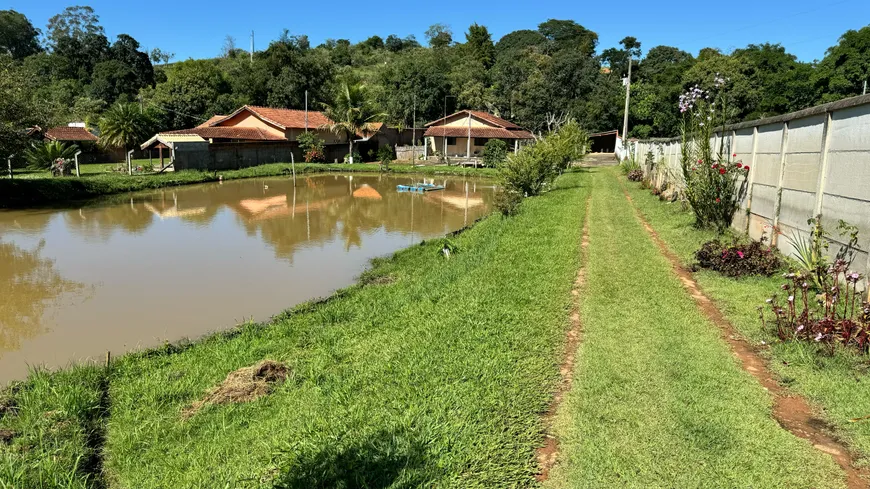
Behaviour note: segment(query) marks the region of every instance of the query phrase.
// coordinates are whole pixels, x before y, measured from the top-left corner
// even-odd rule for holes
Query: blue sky
[[[632,35],[641,40],[644,51],[659,44],[676,46],[696,54],[702,47],[713,46],[727,52],[751,43],[771,42],[783,44],[787,50],[806,62],[821,58],[844,31],[870,25],[870,10],[853,0],[807,1],[732,0],[728,2],[667,1],[595,1],[569,0],[503,1],[442,0],[438,2],[358,2],[199,0],[152,0],[148,2],[96,0],[86,3],[95,8],[108,35],[112,38],[121,33],[131,34],[146,48],[158,47],[177,54],[175,60],[217,56],[227,34],[236,38],[238,47],[247,49],[251,30],[255,30],[257,50],[263,49],[286,28],[294,34],[307,34],[314,46],[328,38],[347,38],[356,43],[375,33],[385,38],[391,32],[403,37],[412,33],[422,42],[426,28],[437,21],[450,25],[456,39],[461,39],[469,24],[475,22],[488,26],[495,39],[516,29],[534,29],[537,24],[550,18],[574,20],[599,34],[599,50],[614,46],[625,36]],[[9,7],[27,15],[37,28],[44,29],[47,19],[73,3],[44,0],[39,2],[14,0]]]

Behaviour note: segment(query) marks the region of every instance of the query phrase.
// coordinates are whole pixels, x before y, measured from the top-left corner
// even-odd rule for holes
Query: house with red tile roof
[[[443,154],[448,156],[471,157],[480,156],[486,143],[491,139],[500,139],[505,141],[510,148],[518,149],[520,144],[535,139],[532,133],[509,121],[486,112],[470,110],[463,110],[428,123],[424,135],[426,139],[425,149],[426,155],[433,154]]]
[[[275,108],[246,105],[227,115],[216,115],[196,127],[159,133],[140,146],[145,151],[168,149],[175,158],[177,145],[185,145],[202,152],[202,146],[196,139],[179,139],[180,135],[198,137],[208,143],[208,155],[202,155],[202,163],[195,166],[178,163],[175,167],[219,169],[254,165],[272,162],[289,162],[293,158],[297,161],[303,160],[298,145],[298,136],[307,131],[314,132],[326,143],[326,161],[342,161],[347,152],[347,140],[345,135],[336,135],[323,126],[333,123],[323,112]],[[399,143],[401,134],[381,123],[372,124],[371,130],[356,135],[361,154],[382,145]],[[189,156],[189,163],[194,164],[193,156]]]

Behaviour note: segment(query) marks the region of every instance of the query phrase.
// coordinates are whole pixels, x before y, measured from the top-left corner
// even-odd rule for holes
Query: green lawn
[[[542,418],[559,377],[558,368],[571,308],[571,290],[578,267],[584,204],[589,190],[580,172],[563,175],[553,192],[525,201],[518,217],[490,216],[454,239],[461,251],[448,261],[439,255],[439,242],[412,247],[376,264],[359,284],[326,301],[301,306],[266,325],[251,324],[188,346],[167,348],[119,358],[108,376],[108,396],[101,396],[101,368],[88,368],[34,377],[14,394],[20,414],[1,417],[0,426],[21,434],[8,446],[0,444],[0,480],[12,481],[12,487],[68,487],[51,482],[71,475],[74,486],[123,488],[322,487],[527,487],[535,485],[534,449],[542,443]],[[268,396],[247,404],[209,406],[187,420],[181,412],[234,370],[264,359],[287,362],[291,378]]]
[[[195,171],[191,170],[158,174],[138,174],[130,175],[110,171],[116,164],[83,165],[88,169],[79,177],[50,178],[47,172],[24,172],[13,179],[0,178],[0,208],[23,207],[56,204],[76,200],[96,198],[101,196],[167,187],[216,181],[221,177],[225,180],[258,177],[289,175],[291,163],[273,163],[236,170],[212,172]],[[389,165],[392,173],[419,174],[424,176],[449,175],[496,177],[497,171],[491,168],[475,168],[399,165]],[[300,163],[295,165],[297,174],[305,174],[325,172],[379,172],[379,164],[324,164]]]
[[[205,339],[120,357],[111,368],[79,367],[52,374],[41,372],[0,397],[0,488],[132,488],[537,487],[535,449],[543,444],[543,419],[556,384],[572,303],[571,289],[581,261],[580,244],[586,201],[591,195],[586,276],[579,303],[583,329],[571,388],[557,413],[555,429],[560,441],[560,458],[545,486],[556,488],[841,488],[844,475],[829,457],[780,427],[771,415],[771,398],[751,375],[743,371],[717,329],[699,310],[637,219],[613,169],[599,168],[562,175],[553,191],[525,201],[518,217],[491,216],[454,238],[461,251],[448,261],[439,256],[440,240],[414,246],[375,263],[357,284],[326,300],[302,305],[265,324],[249,324]],[[790,344],[774,344],[770,351],[783,381],[820,403],[856,447],[866,453],[865,424],[844,424],[845,417],[869,414],[858,360],[847,356],[823,357]],[[243,404],[210,405],[188,418],[182,412],[233,371],[265,359],[285,362],[291,376],[268,396]],[[700,283],[751,341],[771,340],[761,333],[753,312],[777,280],[734,280],[700,272]],[[685,259],[710,235],[690,228],[691,216],[626,182],[638,206],[674,250]]]
[[[838,436],[848,443],[856,451],[861,465],[870,468],[870,420],[854,423],[848,420],[870,415],[870,391],[865,384],[869,382],[867,356],[841,351],[833,356],[819,350],[814,345],[798,342],[779,342],[775,336],[762,331],[757,309],[783,284],[782,277],[731,279],[709,271],[702,271],[695,274],[697,281],[744,337],[758,345],[765,341],[765,353],[771,358],[770,367],[778,376],[782,383],[811,400],[820,408],[819,415],[836,427]],[[674,251],[688,264],[693,261],[693,255],[703,242],[714,237],[711,233],[693,229],[691,213],[680,211],[679,204],[665,204],[637,185],[626,182],[627,187],[645,217]]]
[[[560,488],[830,488],[843,487],[843,474],[831,459],[781,428],[771,417],[771,398],[750,374],[743,371],[717,329],[699,310],[638,220],[622,192],[613,169],[597,169],[593,176],[586,283],[581,292],[582,341],[578,352],[573,387],[558,414],[556,427],[561,440],[562,457],[548,486]]]

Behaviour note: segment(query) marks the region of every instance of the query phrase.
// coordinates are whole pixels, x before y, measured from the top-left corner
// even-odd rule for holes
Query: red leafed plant
[[[857,288],[862,276],[856,272],[849,271],[846,260],[838,260],[829,267],[826,277],[824,292],[818,295],[811,294],[811,280],[807,275],[795,272],[784,274],[787,282],[780,287],[788,295],[783,305],[776,295],[766,301],[773,313],[773,320],[769,322],[765,319],[764,309],[760,308],[763,328],[770,328],[783,341],[793,339],[828,344],[832,354],[837,344],[858,349],[861,352],[867,352],[870,345],[870,303],[862,299]]]

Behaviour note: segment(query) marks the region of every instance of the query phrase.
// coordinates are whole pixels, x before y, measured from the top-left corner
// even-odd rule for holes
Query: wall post
[[[832,119],[832,112],[827,112],[823,127],[822,142],[820,153],[820,159],[819,174],[817,182],[816,199],[813,217],[820,215],[822,211],[824,192],[827,180],[828,156],[831,135],[830,130]]]
[[[747,220],[746,219],[745,233],[749,234],[751,219],[751,210],[755,176],[757,171],[756,164],[756,160],[758,140],[758,126],[753,126],[753,133],[751,154],[750,159],[751,163],[749,175],[747,176],[748,180],[748,191],[746,208]]]
[[[786,158],[788,142],[788,122],[783,123],[781,142],[780,161],[780,169],[777,187],[776,201],[775,203],[773,221],[773,235],[771,239],[771,244],[775,246],[778,240],[778,228],[782,202],[783,183],[784,179]]]

